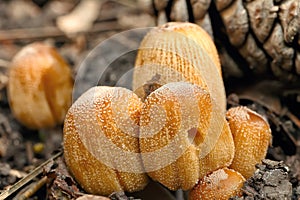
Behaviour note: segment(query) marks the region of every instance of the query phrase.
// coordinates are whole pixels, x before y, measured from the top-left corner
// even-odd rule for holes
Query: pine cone
[[[300,81],[300,0],[212,0],[173,0],[152,0],[153,13],[156,17],[158,25],[171,21],[189,21],[200,25],[209,33],[213,36],[218,48],[225,75],[239,77],[247,76],[266,77],[275,77],[291,82]]]

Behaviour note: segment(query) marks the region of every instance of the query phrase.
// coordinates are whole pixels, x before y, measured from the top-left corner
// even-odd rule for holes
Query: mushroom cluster
[[[171,190],[190,190],[190,199],[227,199],[231,196],[238,195],[245,179],[252,175],[255,169],[255,164],[260,162],[264,158],[271,139],[271,133],[268,123],[258,114],[245,107],[230,108],[226,113],[226,99],[222,77],[221,67],[215,46],[209,35],[196,24],[173,22],[155,28],[146,35],[141,43],[136,60],[133,78],[133,91],[120,87],[97,86],[86,91],[71,107],[68,111],[64,125],[64,154],[66,163],[70,171],[85,191],[96,194],[107,195],[116,191],[125,191],[132,192],[141,190],[147,185],[149,177]]]

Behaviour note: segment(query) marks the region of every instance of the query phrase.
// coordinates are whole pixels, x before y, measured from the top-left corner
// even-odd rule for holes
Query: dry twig
[[[52,162],[60,156],[62,155],[62,151],[60,151],[60,152],[56,154],[46,161],[40,165],[36,168],[30,173],[25,177],[23,178],[8,189],[4,191],[0,194],[0,199],[4,199],[10,196],[15,192],[17,191],[22,187],[32,180],[34,178],[43,172],[44,168],[48,165],[53,163]]]

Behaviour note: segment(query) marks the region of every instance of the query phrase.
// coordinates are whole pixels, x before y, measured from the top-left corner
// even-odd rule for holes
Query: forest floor
[[[90,10],[78,1],[38,0],[34,1],[24,0],[13,0],[11,1],[0,1],[0,191],[7,192],[8,199],[75,199],[82,196],[87,199],[84,192],[68,172],[64,164],[62,150],[62,124],[50,129],[30,130],[20,124],[14,117],[11,112],[6,92],[10,62],[16,53],[23,47],[28,44],[39,41],[48,43],[56,47],[60,53],[71,66],[76,88],[73,95],[74,100],[84,91],[95,84],[108,85],[120,85],[130,88],[126,80],[121,79],[123,75],[133,67],[137,47],[146,29],[125,33],[123,31],[154,26],[154,19],[148,14],[139,8],[133,0],[120,1],[110,0],[93,1],[98,12],[90,16],[92,20],[88,21],[81,21],[80,25],[67,23],[67,16],[73,20],[78,20]],[[271,125],[273,136],[273,142],[268,151],[267,158],[278,162],[266,160],[259,166],[256,174],[247,181],[243,189],[245,197],[233,199],[257,199],[267,194],[274,194],[264,199],[280,199],[286,195],[294,199],[300,199],[300,128],[299,111],[300,106],[299,91],[289,90],[284,92],[279,96],[259,96],[254,91],[259,91],[260,83],[246,88],[231,87],[230,79],[225,86],[228,93],[228,107],[239,105],[245,105],[255,110],[265,116]],[[180,191],[176,192],[169,191],[157,183],[151,182],[144,191],[127,195],[135,198],[146,199],[183,199],[186,194]],[[111,66],[100,72],[89,71],[83,76],[77,76],[83,62],[92,65],[106,65]],[[97,47],[104,45],[104,41],[108,41],[105,52],[100,55],[118,59],[113,62],[89,56],[92,51],[97,51]],[[118,193],[112,195],[110,199],[128,199],[125,195]],[[267,83],[261,83],[276,87],[277,81]],[[126,54],[119,55],[121,48],[126,48]],[[292,189],[285,187],[287,183],[291,184]],[[118,37],[112,37],[118,33]],[[273,177],[271,180],[265,177]],[[101,77],[96,76],[101,73]],[[20,180],[24,181],[16,184]]]

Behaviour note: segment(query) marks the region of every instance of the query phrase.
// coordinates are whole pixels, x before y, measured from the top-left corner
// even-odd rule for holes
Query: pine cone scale
[[[284,32],[284,38],[287,43],[291,43],[298,32],[300,28],[300,5],[299,1],[291,0],[287,0],[280,5],[280,10],[279,15],[280,21],[282,25]]]
[[[222,18],[225,25],[226,30],[228,34],[229,39],[232,45],[236,46],[236,47],[240,46],[244,43],[246,36],[247,33],[249,32],[248,19],[247,13],[242,4],[242,0],[236,0],[231,6],[224,10],[220,13]]]
[[[239,70],[244,71],[246,65],[254,76],[264,76],[267,72],[267,77],[271,71],[274,77],[287,81],[300,81],[300,0],[202,0],[169,0],[163,8],[155,4],[159,0],[153,0],[156,9],[168,15],[167,9],[171,9],[170,16],[164,16],[165,20],[169,19],[173,21],[182,21],[191,20],[201,26],[211,34],[218,43],[220,43],[219,52],[222,64],[231,66],[222,66],[229,71],[227,75],[231,76],[242,75],[237,71],[236,66],[242,66]],[[243,59],[236,60],[230,57],[232,54],[228,52],[234,47]],[[230,44],[223,42],[227,45],[222,46],[223,37],[228,38]],[[217,14],[221,20],[222,27],[215,17]],[[176,5],[185,3],[186,8]],[[187,4],[193,8],[189,11]],[[212,30],[222,33],[215,34]],[[157,15],[162,19],[161,14]]]

